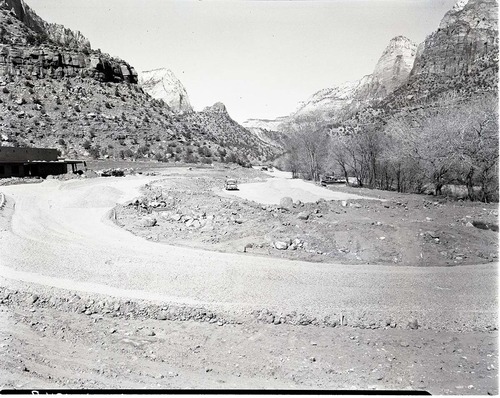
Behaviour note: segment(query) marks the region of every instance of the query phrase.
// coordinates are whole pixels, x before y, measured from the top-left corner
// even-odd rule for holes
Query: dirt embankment
[[[447,266],[482,263],[497,260],[498,244],[498,229],[498,213],[496,204],[459,202],[419,195],[397,194],[383,191],[337,187],[330,188],[339,198],[366,197],[362,199],[328,200],[320,199],[313,203],[304,203],[299,200],[285,201],[280,205],[259,203],[239,197],[223,191],[225,177],[237,178],[240,183],[257,182],[244,185],[244,191],[258,190],[258,195],[264,196],[262,178],[269,178],[255,171],[228,170],[208,175],[194,171],[190,178],[180,179],[170,178],[150,184],[143,190],[144,196],[136,201],[116,208],[116,223],[135,234],[155,241],[227,252],[245,252],[259,255],[325,262],[337,262],[349,264],[395,264],[413,266]]]
[[[193,388],[310,389],[425,390],[435,394],[484,394],[494,395],[498,393],[498,372],[497,332],[469,332],[463,333],[384,327],[376,330],[347,327],[323,328],[314,325],[266,324],[259,318],[242,324],[218,322],[215,317],[210,322],[193,322],[182,316],[175,318],[150,318],[147,313],[149,307],[144,303],[141,312],[134,312],[139,306],[129,301],[112,301],[108,298],[79,296],[58,291],[43,294],[30,287],[18,286],[13,289],[0,291],[0,350],[3,359],[0,365],[0,388],[5,389],[81,388]]]

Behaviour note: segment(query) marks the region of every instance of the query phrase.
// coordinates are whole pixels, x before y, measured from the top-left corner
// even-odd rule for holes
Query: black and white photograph
[[[499,101],[498,0],[0,0],[0,393],[195,394],[367,394],[498,395]]]

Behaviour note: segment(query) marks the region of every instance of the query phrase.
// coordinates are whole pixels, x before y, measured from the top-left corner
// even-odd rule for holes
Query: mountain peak
[[[206,107],[203,111],[203,112],[216,113],[226,114],[228,113],[225,105],[221,102],[216,102],[214,105]]]
[[[164,100],[170,108],[177,112],[185,113],[193,111],[189,99],[186,89],[172,71],[167,68],[159,68],[141,72],[141,76],[140,83],[146,92],[154,98]]]
[[[456,4],[454,6],[452,10],[456,12],[460,11],[466,6],[469,1],[470,0],[458,0]]]

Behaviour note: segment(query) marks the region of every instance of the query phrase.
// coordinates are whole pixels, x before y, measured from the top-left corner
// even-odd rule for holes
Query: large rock
[[[288,197],[283,197],[282,199],[281,197],[279,208],[290,211],[293,207],[293,202],[292,198]]]
[[[142,227],[152,227],[156,225],[157,224],[157,220],[155,218],[151,217],[146,217],[142,219],[140,223]]]
[[[275,243],[274,241],[274,247],[278,250],[287,250],[287,249],[289,245],[287,242],[280,241],[276,241]]]

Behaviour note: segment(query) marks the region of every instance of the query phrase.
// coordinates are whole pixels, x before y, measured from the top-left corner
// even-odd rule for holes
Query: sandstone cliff
[[[355,98],[360,101],[370,101],[379,100],[383,98],[394,91],[407,81],[414,64],[417,49],[417,45],[409,39],[403,36],[399,36],[392,39],[375,66],[374,72],[370,75],[366,77],[365,81],[361,83],[355,94]]]
[[[145,91],[154,98],[163,100],[172,110],[183,113],[193,111],[192,107],[190,103],[188,94],[185,88],[170,69],[163,68],[140,72],[140,83]]]
[[[482,90],[491,88],[497,84],[498,78],[498,0],[460,0],[457,5],[444,16],[437,31],[428,36],[420,46],[409,81],[410,91],[419,97],[427,96],[432,91],[455,90],[462,91],[465,95],[467,90]],[[420,85],[420,89],[414,85],[415,81]],[[427,85],[424,80],[430,81]]]
[[[90,49],[90,45],[85,44],[82,36],[78,33],[74,33],[60,25],[45,24],[22,0],[8,0],[0,4],[0,76],[17,76],[22,75],[39,78],[57,78],[81,76],[93,78],[99,81],[137,83],[137,74],[133,67],[124,61]]]

